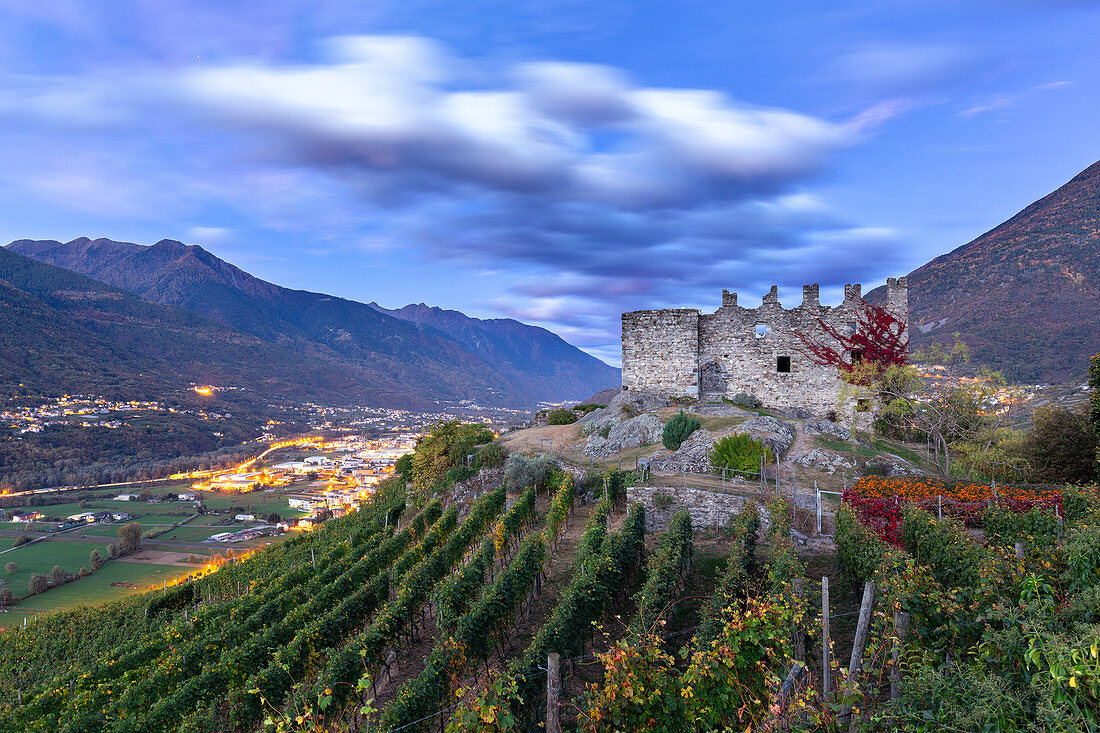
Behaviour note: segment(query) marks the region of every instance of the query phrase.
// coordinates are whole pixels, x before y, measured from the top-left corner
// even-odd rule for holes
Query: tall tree
[[[141,525],[135,522],[131,522],[121,527],[118,532],[120,540],[120,554],[125,555],[133,553],[140,549],[140,543],[142,531]]]

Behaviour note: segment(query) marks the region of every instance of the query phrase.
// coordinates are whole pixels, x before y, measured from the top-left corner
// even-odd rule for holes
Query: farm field
[[[176,565],[163,565],[118,560],[108,562],[99,570],[84,578],[78,579],[42,594],[31,596],[13,608],[11,613],[17,614],[26,608],[53,611],[69,610],[81,605],[97,605],[128,595],[158,587],[166,580],[171,581],[187,574],[187,568]],[[133,584],[134,588],[114,586],[110,584],[123,582]]]
[[[31,573],[48,574],[55,565],[59,565],[68,572],[75,574],[83,567],[90,567],[89,555],[97,548],[106,560],[109,542],[97,543],[80,543],[45,540],[17,548],[0,556],[0,568],[13,561],[18,565],[18,571],[13,575],[8,575],[5,570],[0,576],[8,581],[8,585],[19,594],[26,593]]]

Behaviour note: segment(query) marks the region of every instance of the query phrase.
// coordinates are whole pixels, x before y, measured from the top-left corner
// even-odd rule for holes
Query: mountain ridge
[[[619,380],[618,371],[573,347],[548,331],[520,323],[528,340],[561,343],[553,355],[563,364],[558,369],[543,369],[528,359],[496,360],[492,356],[500,351],[502,338],[467,318],[466,332],[481,329],[485,345],[455,337],[445,328],[396,316],[381,308],[326,294],[287,288],[259,279],[198,246],[167,239],[150,246],[82,237],[63,244],[55,240],[15,240],[7,249],[88,276],[133,293],[149,302],[182,308],[301,355],[347,372],[351,377],[389,386],[387,400],[403,393],[419,399],[454,401],[469,399],[485,404],[532,405],[537,402],[577,399]]]

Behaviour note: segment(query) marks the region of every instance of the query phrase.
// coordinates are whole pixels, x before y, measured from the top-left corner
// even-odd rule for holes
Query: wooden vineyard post
[[[548,654],[547,669],[546,733],[561,733],[559,714],[560,688],[560,655],[554,651]]]
[[[897,701],[900,697],[900,689],[899,685],[901,676],[900,661],[902,648],[909,629],[910,621],[910,614],[898,610],[895,614],[894,623],[896,640],[891,651],[892,664],[890,675],[890,701]]]
[[[1014,543],[1014,550],[1016,557],[1020,559],[1024,559],[1024,546],[1022,542],[1018,541]]]
[[[871,580],[865,583],[848,672],[848,680],[851,685],[857,680],[862,668],[862,658],[866,643],[872,613],[875,585]],[[845,705],[840,714],[840,718],[846,718],[851,720],[852,710],[851,705]]]
[[[850,660],[849,673],[850,678],[859,673],[862,665],[862,657],[866,642],[872,613],[875,585],[873,581],[866,581],[864,588],[854,642]]]
[[[831,664],[830,615],[829,590],[829,580],[827,576],[822,576],[821,581],[822,621],[822,663],[823,697],[828,698],[832,691]]]

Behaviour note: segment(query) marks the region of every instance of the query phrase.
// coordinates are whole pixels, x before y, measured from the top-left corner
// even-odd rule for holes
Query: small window
[[[791,356],[777,356],[777,372],[782,373],[789,373],[791,370]]]
[[[767,326],[764,324],[757,324],[755,327],[755,337],[759,339],[760,338],[764,338],[767,334]]]
[[[862,350],[852,350],[850,353],[851,358],[851,362],[854,366],[854,364],[862,363],[864,355]]]

